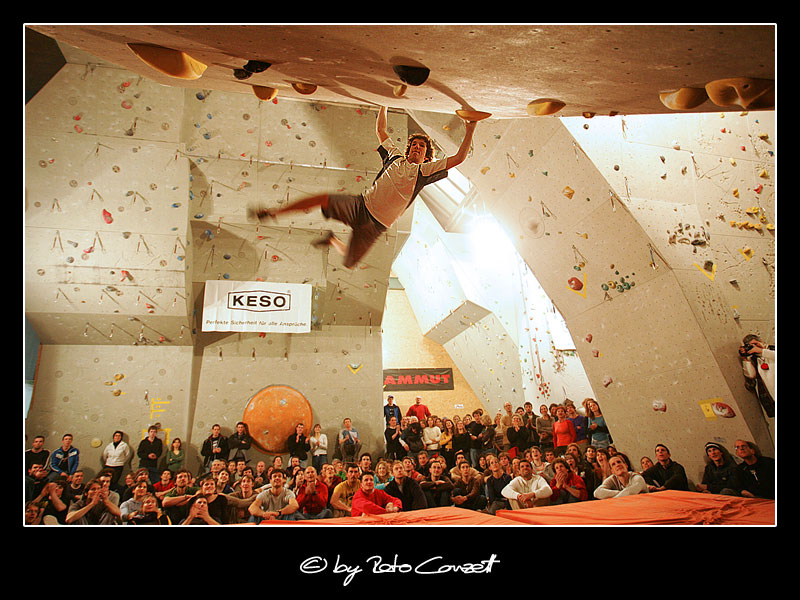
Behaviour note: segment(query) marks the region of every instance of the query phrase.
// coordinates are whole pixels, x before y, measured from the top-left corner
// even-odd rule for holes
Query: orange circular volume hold
[[[273,385],[265,388],[256,393],[247,403],[242,420],[247,424],[255,445],[265,452],[271,454],[280,454],[287,452],[287,441],[298,423],[304,423],[306,436],[312,427],[312,408],[307,399],[297,390],[288,386],[280,385]]]

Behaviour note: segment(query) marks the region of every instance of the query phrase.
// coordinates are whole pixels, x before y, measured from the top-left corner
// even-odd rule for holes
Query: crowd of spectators
[[[568,399],[562,404],[541,405],[537,415],[529,402],[513,411],[510,402],[492,418],[480,409],[450,418],[433,415],[419,396],[404,414],[390,395],[384,407],[384,447],[367,452],[351,418],[345,418],[331,447],[320,425],[299,424],[287,440],[287,465],[281,455],[252,464],[249,457],[252,441],[246,423],[240,422],[228,437],[215,424],[201,446],[202,466],[197,474],[186,468],[186,456],[181,439],[173,438],[166,449],[154,425],[134,449],[124,441],[124,432],[116,431],[102,454],[103,466],[98,475],[86,482],[72,434],[65,434],[58,449],[46,451],[44,436],[36,436],[25,454],[25,524],[136,525],[175,525],[259,523],[266,519],[301,520],[377,514],[450,506],[489,513],[547,505],[594,501],[665,490],[691,490],[685,470],[662,442],[654,446],[654,459],[642,457],[637,468],[616,448],[598,402],[588,397],[579,407]],[[690,491],[762,498],[775,498],[774,459],[764,457],[753,442],[736,440],[734,459],[723,445],[712,441],[705,445],[706,467],[701,481]],[[123,472],[136,456],[139,468]]]

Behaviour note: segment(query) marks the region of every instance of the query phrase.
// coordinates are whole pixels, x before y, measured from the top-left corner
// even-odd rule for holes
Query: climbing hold
[[[538,99],[530,102],[526,107],[529,115],[534,116],[540,116],[551,115],[556,113],[567,105],[563,102],[558,100],[545,98],[543,99]]]
[[[406,85],[404,84],[399,84],[393,87],[393,95],[397,97],[403,97],[408,89]]]
[[[571,187],[567,186],[562,190],[563,195],[570,199],[572,199],[573,195],[574,195],[574,191]]]
[[[574,277],[572,277],[567,282],[569,286],[572,290],[579,291],[583,288],[583,283],[578,279]]]
[[[476,122],[487,118],[491,116],[491,113],[479,111],[463,109],[458,109],[460,110],[456,110],[456,114],[461,118],[466,121],[472,122]]]
[[[276,98],[278,90],[276,88],[261,86],[254,85],[252,88],[255,95],[260,99],[266,101],[272,100]]]
[[[105,209],[103,209],[102,214],[103,218],[107,224],[111,224],[113,222],[113,218],[110,212]]]
[[[736,416],[735,411],[728,405],[724,403],[720,402],[712,402],[711,405],[712,410],[715,415],[725,418],[731,418]]]
[[[604,387],[608,387],[613,381],[613,379],[609,376],[605,376],[603,379],[602,383]]]
[[[587,343],[591,343],[593,337],[591,333],[590,333],[586,335],[584,339]]]
[[[666,404],[663,400],[654,400],[652,404],[653,410],[655,411],[666,412],[667,409]]]
[[[264,71],[268,69],[272,64],[264,61],[248,60],[248,61],[243,68],[248,71],[252,73],[259,73]]]
[[[297,92],[304,95],[308,95],[313,94],[317,90],[317,86],[313,84],[309,84],[300,82],[295,82],[291,85]]]
[[[709,97],[716,105],[725,107],[737,105],[745,109],[774,109],[774,94],[775,88],[773,80],[756,78],[738,77],[713,81],[706,84],[705,89]]]
[[[679,89],[660,93],[659,97],[662,103],[668,108],[675,110],[690,110],[704,103],[708,98],[708,94],[704,88],[684,87]]]
[[[404,65],[394,65],[393,69],[396,75],[400,78],[403,83],[414,86],[422,85],[427,79],[430,73],[429,69],[425,67]]]
[[[145,44],[134,44],[128,43],[128,47],[144,62],[159,72],[172,77],[191,80],[200,78],[208,66],[179,50]]]

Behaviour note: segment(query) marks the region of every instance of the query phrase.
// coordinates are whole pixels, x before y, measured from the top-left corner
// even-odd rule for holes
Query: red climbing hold
[[[578,279],[574,277],[572,277],[567,282],[569,286],[572,290],[578,291],[582,289],[583,285],[583,283]]]
[[[104,209],[102,213],[103,218],[107,224],[109,224],[113,222],[113,218],[111,214],[111,213]]]

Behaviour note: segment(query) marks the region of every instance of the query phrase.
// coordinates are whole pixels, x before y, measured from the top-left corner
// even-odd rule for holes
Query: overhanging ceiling
[[[253,85],[276,89],[279,97],[350,103],[384,104],[394,108],[449,113],[461,108],[490,112],[496,117],[525,117],[529,102],[548,98],[565,103],[557,116],[670,113],[658,94],[688,87],[701,89],[709,82],[731,78],[775,79],[775,26],[771,25],[430,25],[28,25],[31,29],[165,85],[253,94]],[[198,79],[183,79],[167,76],[141,61],[128,44],[141,44],[179,51],[207,66]],[[400,65],[427,68],[430,76],[420,85],[408,85],[402,97],[395,95],[401,82],[393,67]],[[272,66],[243,80],[233,75],[249,61],[262,61]],[[718,111],[721,107],[707,99],[692,112]],[[302,94],[292,86],[298,83],[316,86],[314,93]]]

